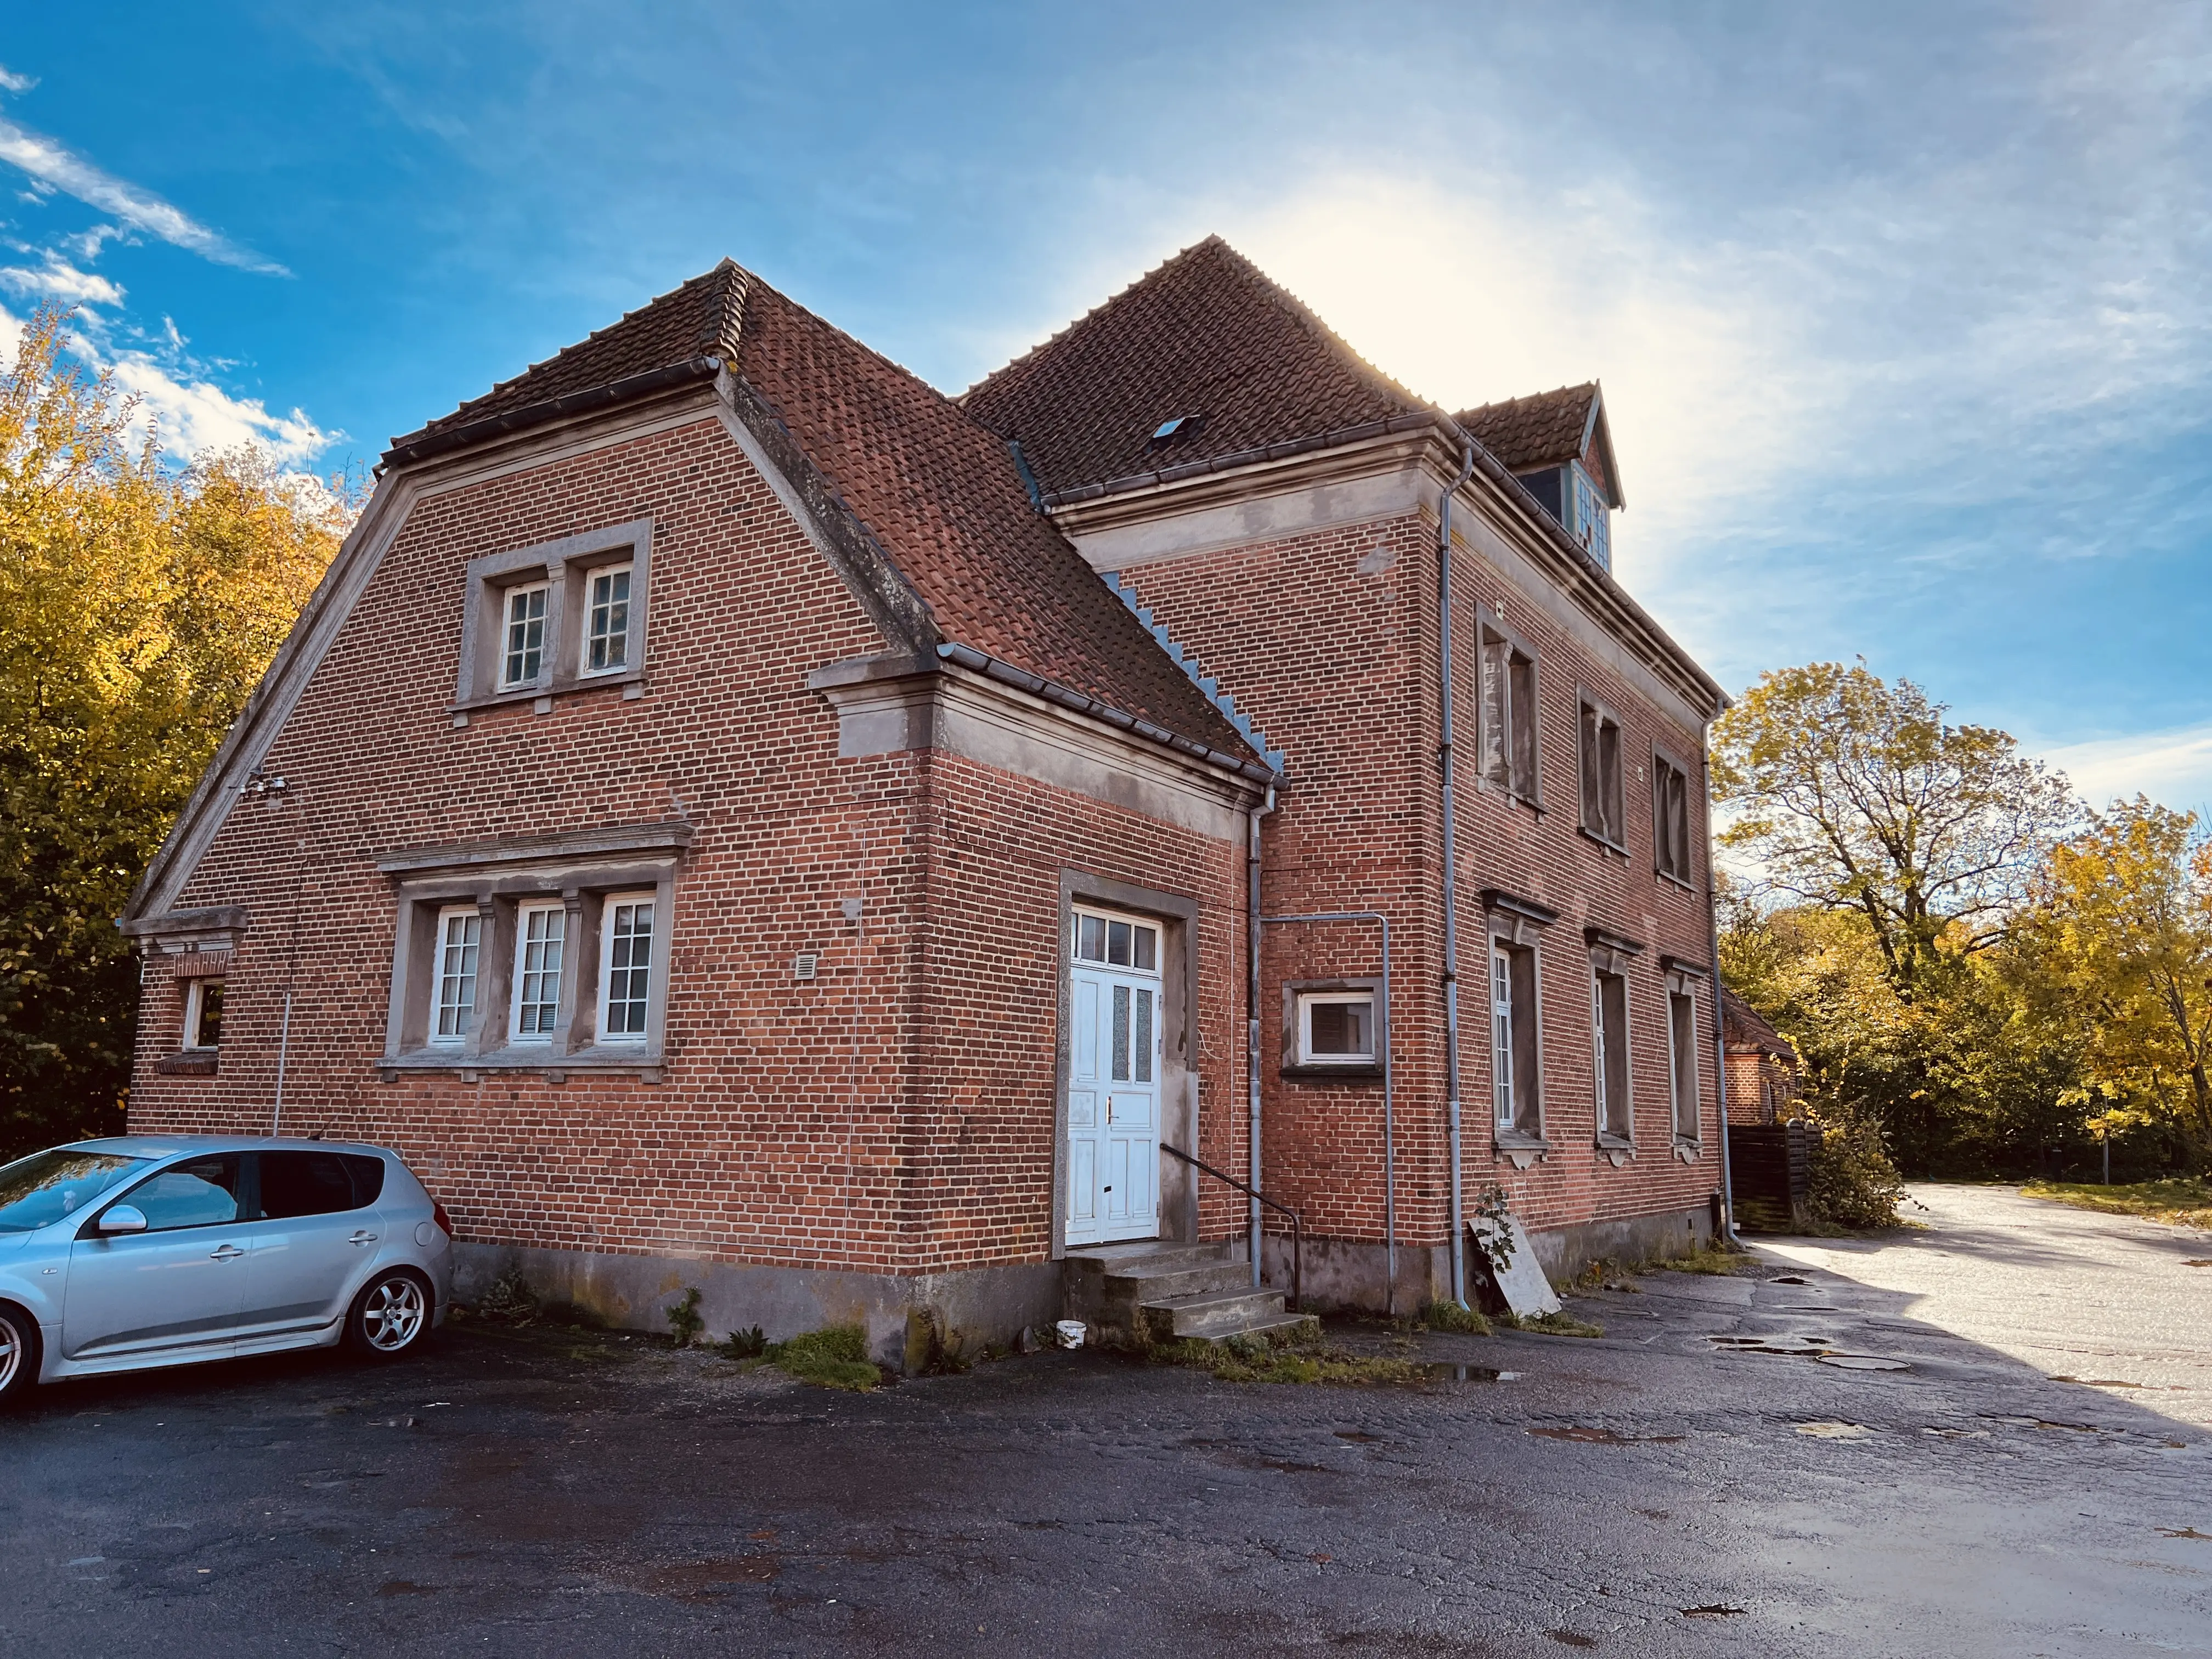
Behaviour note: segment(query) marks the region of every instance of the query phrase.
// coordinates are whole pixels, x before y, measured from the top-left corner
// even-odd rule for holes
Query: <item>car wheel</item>
[[[346,1342],[356,1352],[375,1358],[394,1358],[422,1347],[432,1322],[433,1293],[426,1279],[410,1271],[395,1269],[384,1272],[371,1280],[356,1298],[347,1319]]]
[[[0,1303],[0,1404],[13,1403],[28,1394],[36,1382],[40,1372],[40,1348],[36,1321],[18,1307]]]

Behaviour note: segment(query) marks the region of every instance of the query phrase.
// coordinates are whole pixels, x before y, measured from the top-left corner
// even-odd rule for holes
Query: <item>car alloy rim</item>
[[[12,1321],[0,1317],[0,1390],[4,1390],[14,1382],[24,1354],[24,1342]]]
[[[395,1351],[407,1346],[417,1334],[424,1317],[424,1299],[421,1288],[411,1279],[394,1277],[373,1288],[363,1311],[367,1338],[372,1346],[385,1351]]]

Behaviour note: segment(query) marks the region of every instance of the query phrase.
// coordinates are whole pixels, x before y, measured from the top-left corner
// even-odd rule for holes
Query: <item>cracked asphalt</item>
[[[303,1355],[47,1389],[0,1420],[0,1579],[9,1652],[265,1655],[992,1654],[1666,1655],[2073,1655],[2212,1652],[2212,1437],[2163,1395],[2082,1387],[1917,1316],[1911,1290],[1829,1272],[1788,1243],[1740,1279],[1658,1273],[1571,1303],[1604,1338],[1421,1336],[1420,1357],[1516,1373],[1509,1380],[1362,1389],[1235,1384],[1089,1352],[1010,1358],[857,1397],[609,1334],[453,1328],[429,1356],[391,1369]],[[1346,1346],[1389,1350],[1382,1327],[1335,1327]],[[2176,1256],[2179,1294],[2205,1294]]]

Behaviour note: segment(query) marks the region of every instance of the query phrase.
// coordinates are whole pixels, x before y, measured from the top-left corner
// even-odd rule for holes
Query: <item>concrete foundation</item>
[[[455,1245],[454,1296],[471,1304],[503,1274],[515,1271],[543,1301],[569,1303],[618,1328],[666,1333],[666,1310],[694,1286],[702,1292],[698,1310],[711,1340],[758,1325],[772,1341],[832,1325],[860,1324],[866,1333],[870,1354],[882,1363],[911,1370],[927,1361],[927,1331],[955,1352],[1012,1344],[1021,1330],[1060,1316],[1061,1266],[1048,1261],[921,1275],[901,1275],[601,1254],[465,1243]]]

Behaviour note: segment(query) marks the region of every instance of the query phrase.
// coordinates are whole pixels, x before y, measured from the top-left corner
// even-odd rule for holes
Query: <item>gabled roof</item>
[[[963,646],[1241,761],[1260,752],[1034,505],[1006,443],[931,386],[727,260],[394,444],[389,459],[407,459],[627,381],[725,366],[757,396],[818,476],[832,504],[855,516],[910,592],[938,636],[921,644]]]
[[[1478,406],[1458,413],[1454,419],[1510,471],[1524,474],[1581,458],[1595,444],[1600,478],[1615,507],[1625,506],[1603,410],[1601,386],[1595,381]]]
[[[1723,988],[1722,996],[1723,1041],[1729,1048],[1754,1050],[1780,1059],[1794,1067],[1800,1060],[1793,1046],[1776,1028],[1737,994]]]
[[[991,429],[1018,441],[1044,494],[1054,495],[1179,465],[1414,415],[1441,414],[1367,362],[1305,307],[1217,236],[1184,250],[1048,340],[969,388],[959,400],[963,410]],[[1176,417],[1198,417],[1195,428],[1156,441],[1156,429]]]

